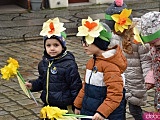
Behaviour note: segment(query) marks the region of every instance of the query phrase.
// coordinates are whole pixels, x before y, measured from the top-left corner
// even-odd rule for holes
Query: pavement
[[[0,6],[0,69],[5,65],[8,58],[11,57],[18,60],[20,66],[19,71],[23,76],[25,80],[33,80],[37,78],[38,74],[37,67],[38,63],[41,59],[43,51],[43,41],[41,36],[38,35],[41,30],[43,22],[50,18],[59,17],[61,22],[64,22],[67,29],[66,33],[68,36],[66,40],[67,42],[67,49],[75,54],[76,61],[78,65],[81,78],[83,78],[85,69],[85,64],[89,57],[84,52],[81,47],[80,38],[75,36],[77,30],[77,26],[81,25],[81,19],[86,18],[89,16],[95,19],[100,19],[104,22],[104,15],[105,11],[109,4],[105,4],[101,5],[91,5],[71,6],[67,8],[51,9],[45,9],[38,11],[29,11],[25,9],[19,7],[15,5]],[[39,114],[43,104],[39,97],[40,97],[40,92],[33,93],[33,95],[36,99],[38,103],[38,107],[33,100],[28,98],[23,92],[19,86],[18,82],[16,78],[11,78],[13,79],[7,81],[0,78],[0,120],[39,120]],[[139,6],[133,6],[133,17],[139,17],[145,13],[151,11],[159,11],[158,4],[154,2],[152,4],[148,4],[148,7],[143,8],[143,5]],[[153,112],[154,110],[153,106],[154,94],[154,90],[152,89],[148,91],[147,105],[142,107],[144,111],[148,111]],[[126,115],[128,120],[134,120],[130,114],[127,105],[127,111]]]

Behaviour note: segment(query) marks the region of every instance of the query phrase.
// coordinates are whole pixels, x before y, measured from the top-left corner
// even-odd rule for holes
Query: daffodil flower
[[[52,35],[61,36],[61,32],[62,32],[67,29],[62,26],[65,24],[60,22],[58,17],[57,17],[53,19],[50,19],[47,21],[43,23],[42,31],[40,33],[41,36],[47,36],[49,39]]]
[[[17,70],[19,67],[18,61],[17,61],[14,59],[10,57],[7,61],[9,63],[6,67],[6,64],[2,69],[1,67],[0,71],[1,69],[2,79],[10,80],[9,79],[15,75],[17,75]]]
[[[17,69],[19,68],[19,64],[18,61],[10,57],[9,58],[7,61],[8,63],[12,63]]]
[[[63,118],[63,115],[67,113],[69,111],[65,110],[62,110],[57,107],[50,107],[49,105],[44,107],[43,107],[40,112],[40,118],[47,118],[53,120],[51,119],[55,120],[53,119],[56,118],[54,119]]]
[[[120,31],[121,33],[125,30],[123,29],[128,29],[128,26],[132,24],[131,18],[130,20],[129,17],[131,14],[132,10],[130,9],[131,10],[127,10],[126,8],[124,9],[123,10],[120,14],[114,14],[111,16],[112,18],[115,22],[115,26],[114,27],[116,32]]]
[[[1,67],[0,71],[2,75],[2,77],[0,78],[8,80],[13,77],[16,76],[17,76],[18,81],[21,88],[28,97],[30,98],[30,94],[31,95],[37,105],[38,105],[38,104],[36,100],[30,91],[28,90],[27,89],[25,85],[25,82],[22,76],[18,70],[19,66],[19,65],[18,61],[10,57],[9,58],[7,61],[8,65],[5,65],[2,69]]]
[[[135,26],[133,30],[134,34],[134,41],[133,41],[135,44],[140,43],[142,43],[144,47],[144,44],[140,36],[140,34],[137,28]]]
[[[82,19],[82,26],[80,26],[78,27],[78,31],[77,36],[85,36],[86,41],[88,44],[92,44],[94,40],[94,38],[99,36],[101,31],[103,30],[103,28],[101,24],[100,25],[99,20],[97,20],[93,21],[92,18],[88,17],[88,19]]]

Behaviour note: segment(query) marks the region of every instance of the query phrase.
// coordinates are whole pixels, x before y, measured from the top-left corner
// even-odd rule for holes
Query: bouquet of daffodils
[[[44,119],[47,118],[51,120],[56,120],[54,119],[59,120],[77,120],[77,118],[73,116],[74,114],[69,116],[65,116],[66,114],[67,112],[68,114],[68,110],[61,110],[60,108],[56,107],[52,107],[48,105],[48,106],[43,107],[40,112],[40,118]]]
[[[81,115],[73,114],[69,114],[69,111],[71,110],[61,110],[61,109],[57,107],[53,107],[48,105],[48,106],[43,107],[40,112],[40,118],[45,120],[45,118],[47,118],[51,120],[56,120],[54,119],[59,120],[79,120],[81,118],[92,119],[93,116]],[[109,119],[105,119],[103,120],[107,120]]]
[[[37,105],[38,105],[37,101],[36,100],[30,91],[30,90],[27,89],[25,85],[25,81],[19,71],[18,72],[19,65],[18,61],[10,57],[9,58],[7,61],[8,65],[6,65],[2,68],[0,69],[2,76],[1,78],[6,80],[10,80],[9,79],[14,77],[15,76],[17,77],[19,84],[21,88],[28,97],[31,98],[31,96]]]

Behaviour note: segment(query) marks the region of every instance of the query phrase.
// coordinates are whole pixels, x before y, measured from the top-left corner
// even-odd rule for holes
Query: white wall
[[[50,9],[51,8],[55,8],[64,7],[68,7],[68,0],[49,0]],[[90,3],[98,4],[109,3],[113,3],[114,0],[89,0]]]
[[[89,0],[89,2],[97,4],[109,3],[113,3],[115,1],[113,0]]]
[[[50,8],[54,8],[63,7],[68,7],[68,0],[49,0],[49,2]]]

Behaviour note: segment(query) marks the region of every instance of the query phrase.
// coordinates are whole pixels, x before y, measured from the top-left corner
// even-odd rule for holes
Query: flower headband
[[[115,14],[111,15],[105,14],[105,18],[108,20],[114,20],[115,22],[114,28],[116,32],[120,31],[121,33],[125,30],[123,29],[128,29],[128,26],[132,24],[132,20],[128,17],[131,15],[132,10],[130,8],[129,10],[125,8],[125,10],[124,8],[120,14]]]
[[[157,39],[160,38],[160,30],[159,30],[156,32],[152,34],[145,36],[141,36],[139,31],[138,31],[136,27],[134,29],[134,35],[135,33],[134,38],[134,43],[137,43],[135,44],[140,43],[144,45],[144,43],[152,42],[152,41]]]
[[[54,35],[57,36],[64,36],[62,37],[66,38],[66,33],[65,35],[64,30],[65,30],[67,29],[62,26],[65,24],[60,22],[58,17],[57,17],[53,19],[50,19],[47,21],[43,23],[42,31],[40,33],[41,36],[47,36],[49,38]]]
[[[88,17],[88,19],[82,19],[82,26],[80,26],[78,27],[78,31],[77,36],[85,36],[86,41],[88,44],[92,44],[94,42],[94,38],[99,37],[103,40],[108,41],[110,41],[110,39],[112,36],[112,34],[106,30],[103,26],[99,21],[99,19],[94,21],[93,21],[91,17]]]

